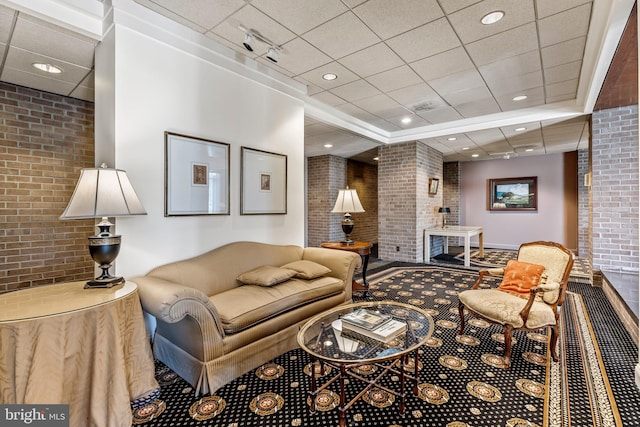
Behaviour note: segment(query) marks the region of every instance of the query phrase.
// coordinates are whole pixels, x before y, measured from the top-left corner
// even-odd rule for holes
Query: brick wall
[[[418,142],[381,146],[378,166],[379,258],[386,260],[392,260],[412,262],[421,262],[423,258],[423,229],[436,225],[438,218],[437,208],[442,206],[442,189],[435,195],[428,195],[429,178],[438,178],[442,183],[442,154],[436,150]]]
[[[594,270],[613,271],[627,271],[638,272],[639,268],[638,258],[639,254],[638,223],[639,207],[638,138],[638,105],[597,111],[592,114],[592,181],[591,194],[592,200],[593,266]]]
[[[346,180],[347,160],[338,156],[325,155],[307,158],[307,175],[308,187],[307,192],[308,216],[307,245],[317,247],[323,242],[342,239],[344,235],[340,226],[341,214],[331,214],[338,191],[346,187]]]
[[[578,251],[577,255],[584,258],[591,259],[591,240],[592,240],[590,219],[591,219],[591,198],[590,187],[585,185],[585,176],[591,169],[590,163],[589,150],[578,150]]]
[[[450,207],[451,213],[447,215],[447,224],[452,225],[460,225],[460,214],[461,216],[460,205],[461,177],[460,166],[460,162],[448,162],[443,164],[443,207]],[[451,237],[447,240],[450,246],[456,245],[460,246],[464,245],[464,239],[455,237]]]
[[[95,234],[94,220],[77,220],[63,221],[59,219],[71,196],[81,168],[94,166],[94,105],[87,102],[0,82],[0,199],[1,247],[0,260],[0,291],[74,280],[86,280],[94,275],[94,264],[88,253],[87,237]]]
[[[356,161],[349,160],[347,164],[347,185],[351,188],[355,188],[365,211],[364,213],[351,214],[355,224],[351,238],[354,240],[377,243],[378,239],[378,170],[377,165],[373,165]]]

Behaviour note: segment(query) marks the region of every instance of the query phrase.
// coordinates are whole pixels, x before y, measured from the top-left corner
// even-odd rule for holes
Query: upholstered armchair
[[[506,366],[510,367],[512,335],[513,329],[536,330],[545,327],[551,327],[551,339],[549,344],[554,362],[558,360],[556,348],[558,336],[558,324],[561,306],[564,300],[568,280],[573,264],[573,255],[568,249],[558,243],[539,241],[520,245],[516,261],[512,260],[504,267],[481,270],[477,281],[470,290],[459,293],[459,305],[460,325],[459,334],[463,333],[465,325],[465,311],[474,316],[504,327],[504,359]],[[499,288],[480,287],[486,275],[503,275]]]

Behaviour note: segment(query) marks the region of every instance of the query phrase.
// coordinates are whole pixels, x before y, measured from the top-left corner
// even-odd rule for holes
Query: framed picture
[[[241,147],[241,215],[268,214],[287,214],[287,156],[280,154],[245,147]]]
[[[488,179],[488,186],[487,209],[494,211],[533,211],[537,210],[537,177],[525,177],[521,178],[512,178]]]
[[[165,132],[165,216],[216,215],[230,215],[230,197],[229,193],[230,171],[230,144],[168,132]]]
[[[429,186],[428,193],[429,195],[433,195],[437,194],[439,183],[439,179],[437,178],[430,178],[429,181]]]

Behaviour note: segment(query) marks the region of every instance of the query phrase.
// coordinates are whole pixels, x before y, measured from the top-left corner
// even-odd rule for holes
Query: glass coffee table
[[[311,412],[316,411],[316,397],[336,382],[339,389],[339,418],[341,427],[346,427],[346,411],[359,399],[376,387],[400,398],[399,410],[402,415],[405,411],[406,379],[413,381],[413,393],[418,394],[418,349],[430,338],[434,328],[433,320],[429,314],[414,306],[393,301],[378,301],[348,304],[331,309],[312,318],[298,331],[297,340],[301,348],[310,355],[312,360],[311,385],[309,392]],[[351,334],[343,333],[341,317],[362,308],[384,315],[390,315],[396,320],[406,323],[407,330],[386,343],[375,339],[357,339]],[[347,398],[344,381],[349,379],[355,379],[364,385],[362,390]],[[399,389],[392,389],[381,384],[381,378],[390,373],[399,376]],[[360,373],[360,368],[366,365],[381,370],[372,378],[367,378]],[[319,385],[319,373],[325,373],[325,364],[337,372]]]

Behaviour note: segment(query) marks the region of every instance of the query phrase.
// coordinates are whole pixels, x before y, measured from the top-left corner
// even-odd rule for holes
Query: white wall
[[[563,154],[550,154],[543,156],[533,156],[518,158],[470,162],[461,162],[461,225],[482,226],[484,231],[484,246],[492,248],[517,249],[521,243],[539,240],[547,240],[565,244],[564,220],[565,204],[563,185]],[[487,179],[496,178],[531,177],[537,175],[538,211],[507,211],[499,212],[486,210]]]
[[[97,53],[96,66],[96,146],[103,147],[111,145],[115,147],[115,167],[127,170],[130,179],[148,213],[144,216],[117,219],[117,232],[122,235],[122,249],[117,261],[117,274],[127,277],[144,274],[155,266],[196,255],[229,242],[247,240],[283,244],[304,245],[304,106],[302,100],[222,67],[213,60],[148,36],[141,31],[117,24],[111,30]],[[231,144],[230,157],[230,216],[164,217],[164,176],[165,172],[164,137],[165,130]],[[240,215],[240,146],[245,146],[288,155],[287,215]],[[109,155],[97,148],[97,155]],[[115,141],[109,141],[109,135],[114,135]],[[111,80],[100,83],[100,79]]]

